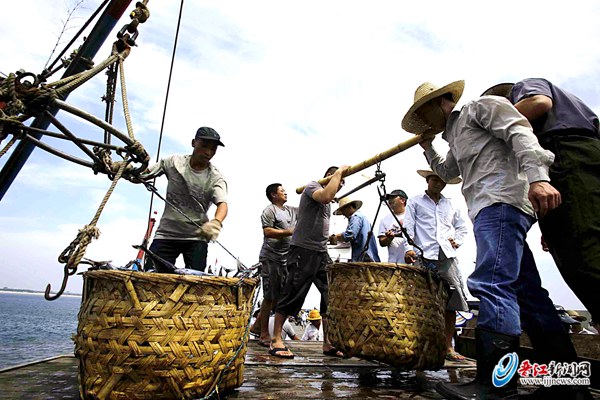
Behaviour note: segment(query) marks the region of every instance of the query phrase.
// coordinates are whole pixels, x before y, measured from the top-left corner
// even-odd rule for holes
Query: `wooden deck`
[[[242,386],[220,398],[233,399],[331,399],[338,398],[361,399],[442,399],[433,388],[438,381],[466,382],[472,379],[475,372],[475,365],[472,361],[464,363],[447,363],[442,370],[420,372],[399,370],[386,365],[354,358],[346,359],[324,356],[320,342],[288,341],[288,346],[297,356],[290,360],[268,356],[266,348],[259,346],[257,340],[250,340],[246,359],[245,380]],[[77,376],[77,360],[71,356],[64,356],[42,362],[0,371],[0,399],[26,399],[30,400],[79,399]],[[594,392],[594,398],[600,399],[600,392]]]

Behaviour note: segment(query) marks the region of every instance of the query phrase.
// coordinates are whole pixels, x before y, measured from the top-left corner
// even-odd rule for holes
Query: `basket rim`
[[[394,263],[372,262],[336,262],[327,266],[327,270],[340,269],[345,269],[350,267],[357,268],[370,268],[389,269],[394,270],[398,269],[401,270],[407,270],[423,273],[431,271],[422,267],[409,264]]]
[[[100,278],[120,280],[129,279],[139,281],[145,281],[159,283],[210,283],[211,285],[234,286],[239,285],[256,286],[258,282],[258,278],[247,277],[242,279],[238,278],[230,277],[213,276],[209,275],[205,276],[185,275],[135,271],[109,270],[89,270],[82,273],[84,278]]]

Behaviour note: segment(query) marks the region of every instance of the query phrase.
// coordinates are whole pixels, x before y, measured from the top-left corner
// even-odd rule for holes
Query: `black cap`
[[[390,193],[386,194],[386,200],[388,200],[392,197],[398,196],[403,198],[406,199],[408,198],[406,194],[403,190],[397,189],[398,190],[394,190]]]
[[[195,140],[200,139],[217,141],[219,145],[224,147],[224,145],[221,141],[220,139],[220,135],[213,129],[209,127],[200,127],[197,131],[195,136]]]

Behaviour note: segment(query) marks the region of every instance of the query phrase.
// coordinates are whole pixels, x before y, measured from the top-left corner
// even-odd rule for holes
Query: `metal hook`
[[[61,287],[57,293],[53,296],[50,295],[51,287],[50,283],[47,285],[44,296],[46,300],[50,301],[55,300],[60,297],[63,293],[66,287],[67,282],[70,275],[74,274],[74,272],[70,272],[70,269],[68,265],[65,265],[64,270],[64,275]]]

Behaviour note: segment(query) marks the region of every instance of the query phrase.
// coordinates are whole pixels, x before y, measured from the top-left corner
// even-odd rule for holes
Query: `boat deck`
[[[244,382],[241,387],[225,395],[221,394],[221,398],[232,399],[329,399],[339,398],[360,399],[442,399],[433,388],[438,381],[466,382],[474,378],[475,366],[474,361],[460,362],[447,362],[443,369],[436,371],[404,371],[382,364],[356,358],[342,359],[323,355],[321,342],[287,341],[288,346],[297,356],[292,360],[268,356],[266,348],[259,346],[257,340],[250,340],[245,365]],[[77,360],[72,356],[63,356],[39,362],[0,371],[0,399],[79,399],[77,376]],[[600,399],[600,392],[595,391],[593,395],[595,399]]]

